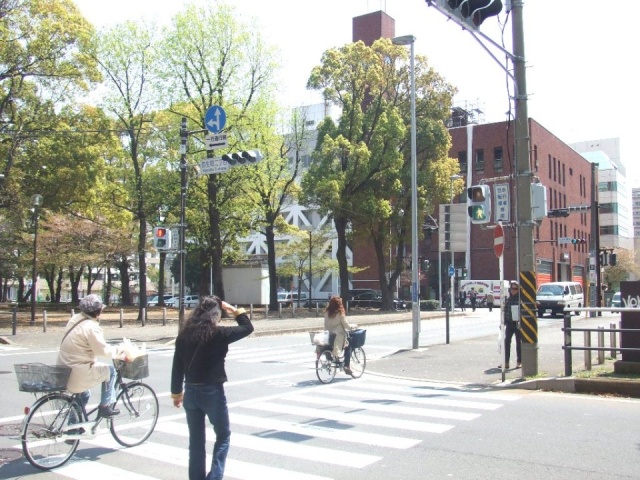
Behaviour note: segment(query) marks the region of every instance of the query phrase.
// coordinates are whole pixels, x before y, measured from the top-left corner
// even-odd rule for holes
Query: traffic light
[[[240,166],[246,164],[253,164],[257,163],[262,160],[263,156],[259,150],[250,150],[248,151],[236,152],[222,155],[222,160],[226,161],[231,167]]]
[[[436,0],[436,7],[444,13],[450,15],[460,23],[468,26],[472,29],[476,29],[488,18],[497,15],[502,11],[503,5],[501,0]]]
[[[421,269],[422,271],[426,271],[428,270],[430,265],[430,261],[427,259],[421,259]]]
[[[564,209],[559,209],[549,210],[547,214],[548,217],[555,217],[553,218],[562,217],[568,217],[570,213],[568,209],[566,208],[562,208]]]
[[[612,266],[616,266],[617,262],[617,254],[615,253],[611,253],[609,257],[609,265]]]
[[[488,185],[476,185],[467,189],[468,199],[467,205],[468,207],[468,214],[473,224],[485,224],[490,222],[491,214],[491,192]]]
[[[572,238],[570,242],[574,245],[586,244],[586,239],[582,238]]]
[[[161,250],[171,249],[171,231],[164,227],[154,227],[154,233],[153,244],[156,249]]]

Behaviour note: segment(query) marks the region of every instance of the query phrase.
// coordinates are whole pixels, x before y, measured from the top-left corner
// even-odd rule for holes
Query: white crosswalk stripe
[[[254,480],[258,478],[276,478],[286,480],[336,480],[344,477],[344,471],[362,472],[383,461],[385,456],[415,447],[431,435],[445,434],[458,426],[467,424],[520,398],[517,393],[474,390],[450,385],[371,376],[366,376],[358,380],[283,392],[229,403],[231,427],[231,447],[226,466],[225,479]],[[69,463],[51,472],[56,477],[82,480],[96,476],[96,463],[81,453],[83,449],[97,448],[104,461],[99,464],[100,475],[106,478],[133,480],[153,480],[186,477],[188,465],[188,432],[184,410],[163,411],[151,439],[137,447],[123,448],[107,432],[91,440],[81,441],[79,452]],[[207,449],[211,454],[213,436],[207,423],[208,442]],[[229,388],[237,388],[242,382],[229,382]],[[169,393],[163,392],[157,395],[164,398]],[[118,455],[126,455],[129,459],[120,459]]]
[[[314,347],[307,344],[302,349],[300,344],[273,348],[259,347],[255,348],[235,347],[231,346],[227,357],[227,361],[234,361],[247,364],[260,363],[300,365],[314,366],[315,362],[315,358]],[[370,361],[386,356],[396,351],[396,349],[372,345],[367,345],[366,353],[367,357]],[[163,349],[164,350],[149,353],[165,357],[169,357],[173,356],[173,350]]]

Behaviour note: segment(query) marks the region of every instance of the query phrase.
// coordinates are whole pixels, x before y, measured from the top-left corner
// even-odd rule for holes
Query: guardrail
[[[584,351],[584,361],[586,370],[591,370],[592,364],[592,357],[591,352],[598,351],[598,364],[604,364],[604,355],[606,351],[610,351],[611,357],[615,359],[619,352],[628,351],[640,352],[640,348],[628,347],[623,348],[618,346],[617,336],[623,332],[637,332],[637,329],[623,329],[611,322],[608,329],[601,326],[594,328],[573,328],[571,325],[571,312],[586,312],[595,313],[610,312],[614,313],[621,312],[639,312],[639,308],[625,308],[579,307],[564,311],[564,325],[562,329],[564,333],[564,342],[563,346],[564,354],[565,376],[572,376],[572,352],[575,350],[580,351]],[[572,332],[583,332],[584,336],[584,346],[572,346]],[[597,333],[597,346],[592,346],[591,341],[591,333]],[[609,333],[609,346],[605,346],[605,333]]]

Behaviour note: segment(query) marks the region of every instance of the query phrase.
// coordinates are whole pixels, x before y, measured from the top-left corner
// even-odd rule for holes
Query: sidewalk
[[[401,350],[390,356],[370,362],[367,366],[367,373],[424,381],[450,382],[471,387],[521,388],[624,395],[640,398],[640,379],[618,378],[614,379],[592,378],[580,378],[580,374],[585,372],[584,351],[572,351],[573,377],[565,377],[562,320],[550,324],[543,323],[539,326],[538,339],[538,375],[534,378],[522,378],[522,370],[513,368],[505,372],[505,382],[502,382],[502,372],[498,367],[500,360],[497,331],[495,335],[443,344],[426,346],[428,339],[421,335],[421,348]],[[127,324],[120,328],[118,322],[102,322],[106,337],[112,341],[125,337],[139,343],[172,345],[178,330],[177,320],[173,319],[163,323],[155,321],[144,326]],[[295,332],[305,332],[323,329],[323,320],[320,316],[307,318],[254,318],[254,336],[278,335]],[[46,333],[36,327],[22,327],[15,336],[5,334],[4,339],[17,346],[57,347],[62,337],[62,325],[51,325]],[[352,315],[347,320],[362,327],[379,324],[411,322],[411,312]],[[576,328],[594,328],[601,326],[608,328],[614,318],[604,317],[574,317],[571,325]],[[421,320],[444,318],[444,311],[431,312],[421,312]],[[583,334],[573,333],[573,346],[582,346]],[[597,362],[597,352],[592,352],[592,370],[603,368]],[[611,372],[613,361],[609,358],[611,353],[605,352],[605,365]],[[512,346],[511,367],[515,366],[515,340]],[[454,312],[453,319],[468,313]],[[591,344],[596,345],[597,340],[593,334]]]

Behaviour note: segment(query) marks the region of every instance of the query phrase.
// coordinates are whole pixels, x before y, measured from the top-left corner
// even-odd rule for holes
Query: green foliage
[[[339,106],[342,112],[337,124],[328,119],[321,125],[313,163],[302,181],[304,203],[318,205],[323,213],[332,212],[338,232],[341,289],[348,289],[346,258],[347,225],[351,225],[358,236],[373,239],[380,264],[387,248],[389,231],[394,232],[393,241],[400,253],[409,236],[411,183],[411,137],[410,80],[407,48],[393,45],[388,39],[380,39],[368,48],[361,41],[324,52],[321,64],[313,69],[308,81],[308,88],[321,90],[326,100]],[[444,179],[457,172],[457,162],[447,157],[450,141],[444,122],[448,115],[454,90],[428,66],[425,58],[419,56],[415,66],[416,88],[416,122],[419,210],[419,218],[433,211],[432,205],[450,190],[448,181],[445,188]],[[403,262],[399,259],[393,281],[398,277]],[[384,285],[388,282],[381,270],[380,281]]]

